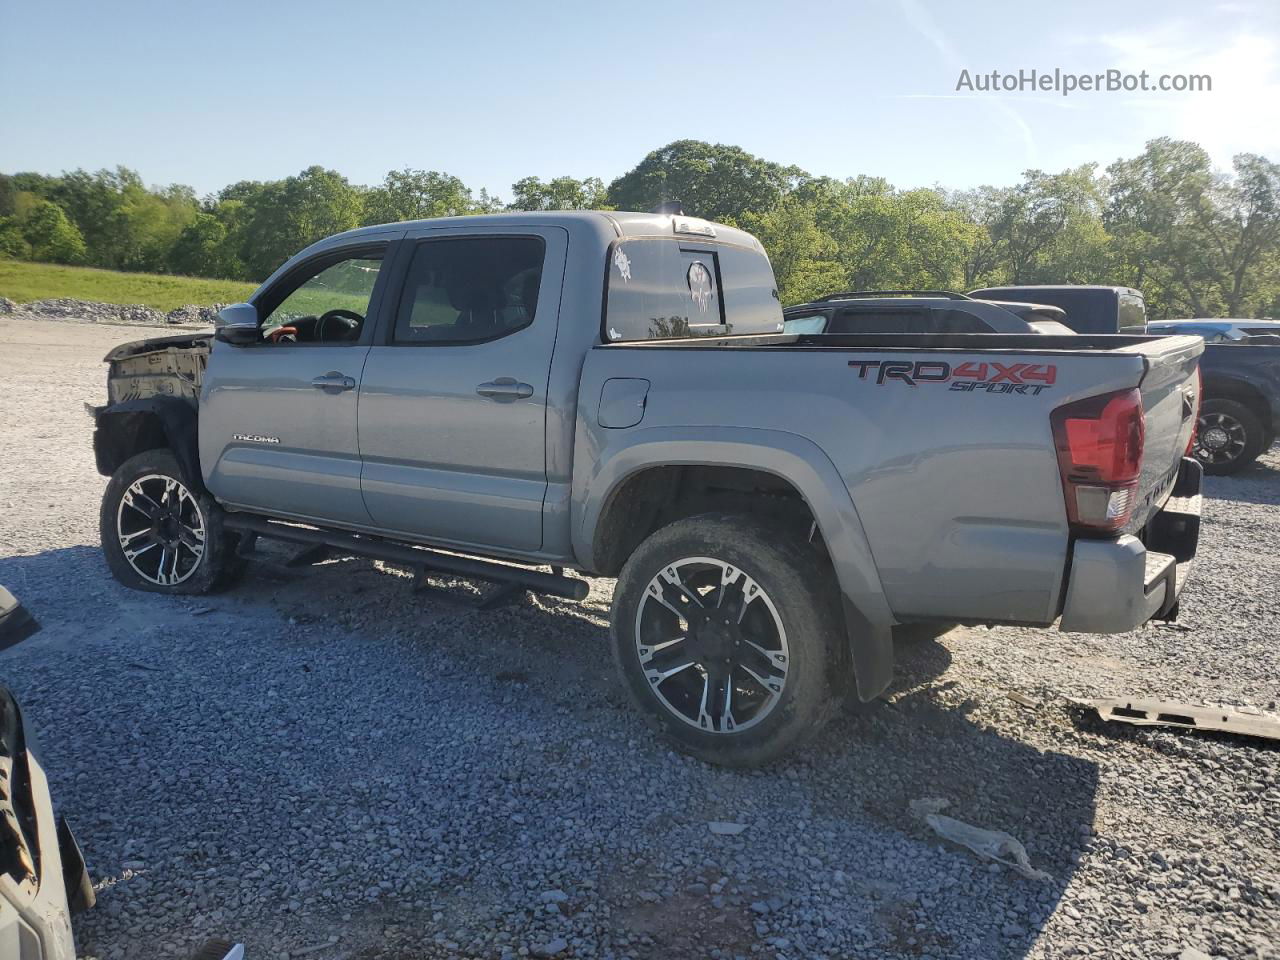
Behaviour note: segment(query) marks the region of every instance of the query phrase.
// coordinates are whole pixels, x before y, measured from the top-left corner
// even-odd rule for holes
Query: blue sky
[[[445,171],[506,198],[521,175],[617,177],[657,146],[684,137],[737,144],[754,153],[826,176],[881,175],[900,186],[1008,184],[1029,166],[1049,170],[1132,155],[1152,136],[1197,139],[1224,167],[1236,151],[1258,152],[1280,161],[1280,5],[1270,0],[1040,3],[913,0],[838,3],[807,0],[667,2],[328,2],[78,2],[5,0],[0,6],[0,172],[132,166],[150,183],[188,182],[204,194],[236,180],[279,178],[315,163],[334,168],[358,183],[377,183],[388,169],[410,167]],[[1083,73],[1108,69],[1211,74],[1212,93],[956,94],[959,73],[1054,68]]]

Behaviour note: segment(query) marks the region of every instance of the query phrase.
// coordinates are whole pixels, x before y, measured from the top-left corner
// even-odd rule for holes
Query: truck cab
[[[1065,312],[1064,324],[1078,333],[1103,334],[1138,334],[1146,331],[1146,305],[1142,293],[1134,288],[1106,285],[1018,285],[977,289],[969,293],[971,297],[996,301],[1027,301],[1059,307]]]

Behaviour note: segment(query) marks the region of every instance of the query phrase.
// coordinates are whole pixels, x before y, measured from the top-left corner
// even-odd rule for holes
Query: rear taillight
[[[1051,419],[1069,521],[1074,528],[1090,532],[1116,532],[1129,520],[1136,501],[1143,454],[1145,426],[1141,394],[1136,388],[1077,401],[1054,409]]]

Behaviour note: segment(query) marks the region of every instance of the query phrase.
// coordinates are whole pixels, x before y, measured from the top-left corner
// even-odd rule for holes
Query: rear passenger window
[[[942,334],[987,333],[993,332],[989,324],[972,314],[959,310],[934,311],[934,320],[930,332]]]
[[[782,332],[782,312],[768,258],[758,251],[721,244],[705,245],[664,238],[646,238],[617,243],[609,254],[604,339],[611,342],[747,334],[769,334]]]
[[[468,237],[419,242],[410,265],[395,322],[394,342],[399,344],[440,343],[478,343],[503,337],[529,326],[535,318],[544,257],[544,242],[538,237]]]

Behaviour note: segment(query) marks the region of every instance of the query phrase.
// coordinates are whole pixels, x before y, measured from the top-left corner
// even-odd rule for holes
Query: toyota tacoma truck
[[[110,478],[101,509],[102,546],[112,573],[129,587],[167,593],[209,592],[244,574],[244,555],[259,536],[302,544],[300,555],[353,554],[497,583],[495,600],[528,590],[581,599],[588,585],[573,572],[618,579],[611,608],[613,652],[624,684],[649,724],[690,754],[718,763],[750,766],[778,757],[821,726],[852,689],[862,701],[878,697],[892,681],[894,627],[911,624],[1018,624],[1106,634],[1173,617],[1198,538],[1201,466],[1186,456],[1196,420],[1198,337],[963,334],[786,335],[771,264],[757,239],[737,229],[682,215],[570,212],[451,218],[363,228],[320,241],[281,266],[247,302],[222,310],[212,337],[174,337],[123,346],[109,354],[108,404],[94,409],[97,469]]]

